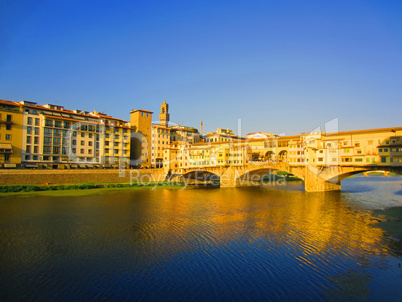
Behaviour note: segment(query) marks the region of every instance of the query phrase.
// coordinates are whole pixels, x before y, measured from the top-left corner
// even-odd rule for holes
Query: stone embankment
[[[93,182],[98,183],[130,183],[141,182],[145,183],[153,181],[163,181],[165,177],[163,169],[152,169],[110,170],[97,170],[93,169],[77,170],[27,170],[0,170],[0,185],[34,185],[57,184],[70,184],[89,183]]]

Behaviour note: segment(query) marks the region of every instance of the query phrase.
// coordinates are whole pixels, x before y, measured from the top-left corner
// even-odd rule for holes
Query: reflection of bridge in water
[[[262,162],[252,162],[242,166],[233,166],[229,165],[221,166],[183,169],[182,177],[186,180],[203,181],[201,182],[219,181],[221,187],[229,187],[244,186],[261,181],[264,176],[271,173],[275,173],[279,171],[284,171],[294,175],[304,181],[305,185],[305,190],[309,192],[332,191],[341,189],[341,180],[353,175],[361,173],[367,173],[379,171],[387,173],[391,172],[402,174],[402,166],[375,166],[377,165],[355,166],[336,165],[328,166],[317,166],[309,164],[293,165],[286,163]]]

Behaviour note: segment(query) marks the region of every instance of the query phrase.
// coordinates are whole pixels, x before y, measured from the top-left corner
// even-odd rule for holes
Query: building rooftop
[[[139,111],[140,112],[144,112],[151,113],[152,115],[153,112],[148,110],[140,109],[132,109],[131,112],[132,113]]]

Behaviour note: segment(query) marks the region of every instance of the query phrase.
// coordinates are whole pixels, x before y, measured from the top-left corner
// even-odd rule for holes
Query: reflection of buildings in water
[[[27,204],[24,209],[11,205],[13,212],[33,213],[34,217],[20,223],[29,226],[1,236],[0,240],[5,244],[10,240],[15,254],[21,255],[26,265],[37,263],[53,256],[58,253],[77,254],[84,258],[102,254],[124,255],[128,261],[139,262],[138,267],[146,265],[152,266],[183,253],[218,249],[231,244],[243,244],[266,249],[276,252],[287,250],[304,265],[316,265],[310,261],[320,254],[320,259],[340,255],[358,259],[360,263],[364,262],[368,255],[387,255],[387,247],[382,242],[383,230],[372,227],[374,222],[369,211],[356,210],[342,202],[342,193],[321,193],[313,194],[256,188],[222,189],[196,189],[174,190],[159,188],[155,190],[131,191],[119,191],[117,199],[115,193],[79,197],[72,205],[70,198],[59,198],[58,205],[40,198],[33,204]],[[68,246],[68,250],[59,252],[62,245]],[[35,222],[31,226],[30,219]]]
[[[337,253],[354,257],[364,257],[368,254],[379,255],[387,253],[387,248],[380,242],[384,232],[380,229],[371,227],[375,222],[368,211],[355,210],[345,205],[339,199],[342,195],[335,193],[326,193],[324,199],[321,194],[305,194],[301,192],[294,192],[290,195],[286,192],[266,190],[262,195],[259,189],[255,195],[251,189],[226,189],[223,195],[220,190],[166,190],[162,192],[163,199],[158,210],[157,223],[153,223],[153,231],[158,239],[169,243],[170,252],[181,252],[194,248],[192,241],[196,241],[199,247],[227,244],[240,240],[245,243],[251,244],[264,240],[277,249],[287,248],[291,246],[300,250],[303,255],[314,255],[322,253]],[[307,260],[300,256],[302,262]]]

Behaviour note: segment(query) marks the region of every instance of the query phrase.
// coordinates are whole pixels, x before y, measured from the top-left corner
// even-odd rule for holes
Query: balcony
[[[10,125],[14,124],[14,122],[10,120],[4,121],[5,120],[0,120],[0,124],[3,124]]]

